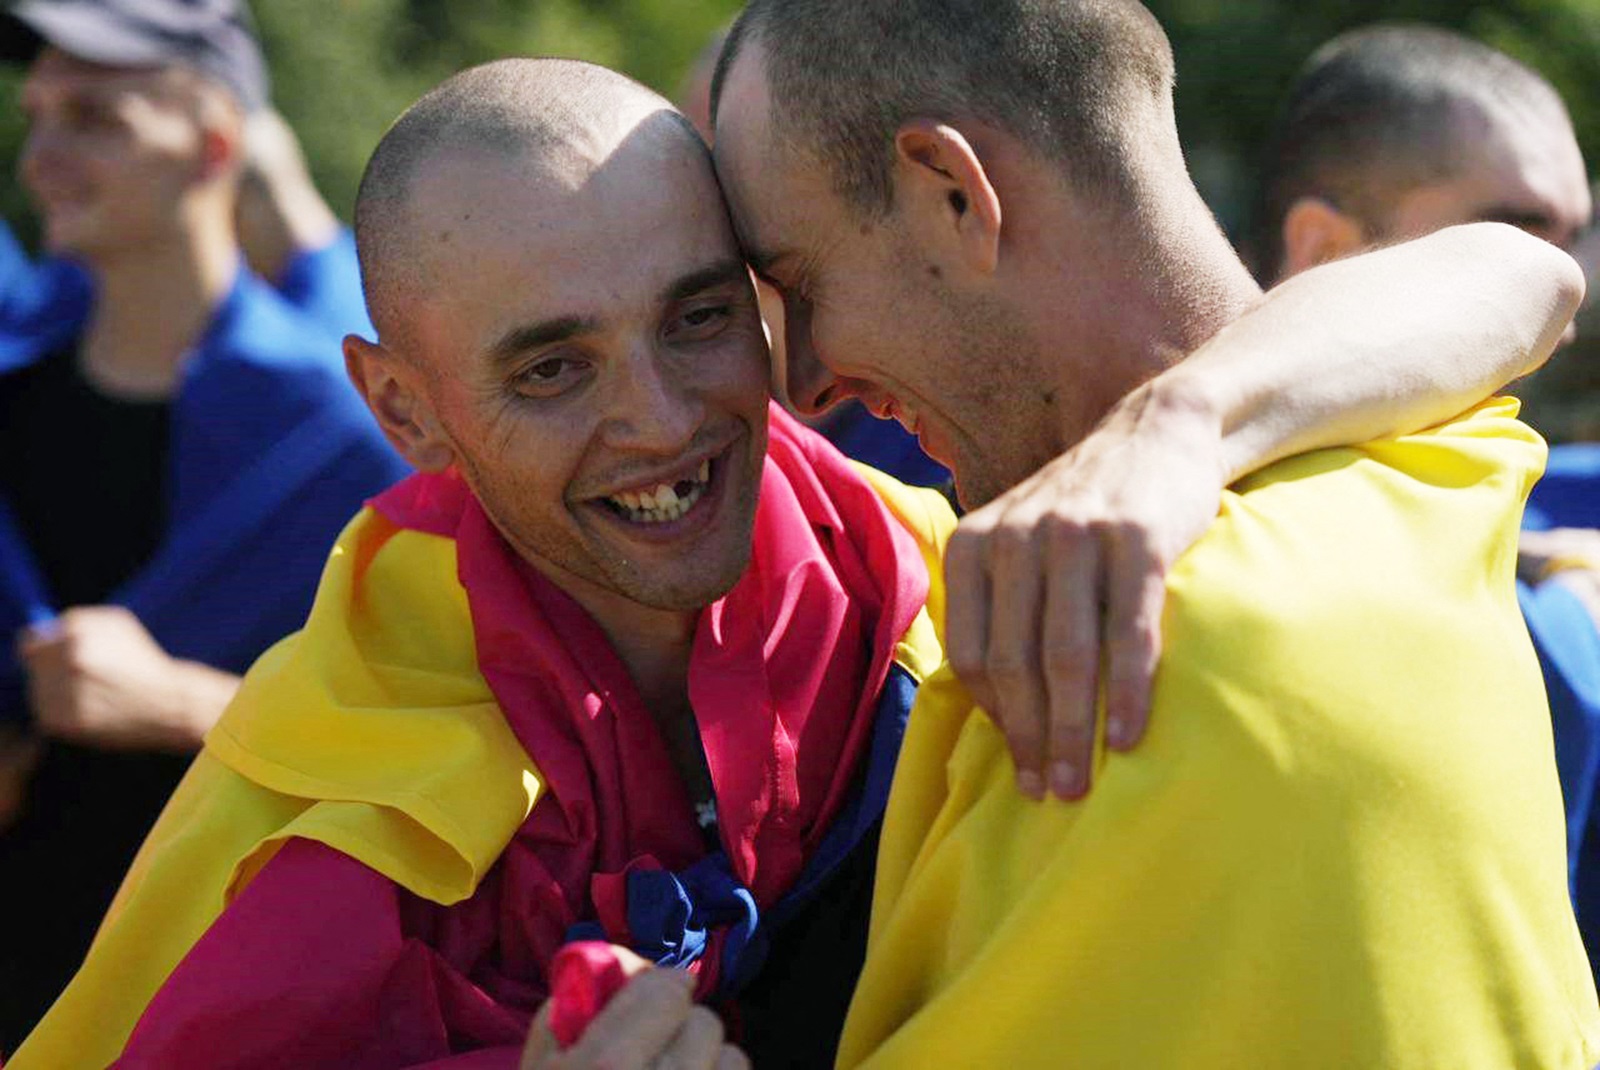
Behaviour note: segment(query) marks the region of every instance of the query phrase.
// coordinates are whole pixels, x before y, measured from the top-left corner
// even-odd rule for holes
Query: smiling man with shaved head
[[[421,473],[373,502],[343,533],[306,626],[259,661],[146,845],[79,976],[10,1066],[493,1067],[497,1066],[728,1067],[740,1064],[710,1003],[757,1066],[816,1066],[830,1061],[863,954],[879,826],[910,702],[940,661],[938,552],[955,521],[944,499],[857,467],[767,401],[768,358],[752,288],[703,143],[663,100],[619,75],[573,61],[515,59],[460,73],[402,115],[375,152],[358,197],[357,233],[377,340],[345,339],[349,372],[389,437]],[[1526,297],[1481,336],[1495,343],[1451,366],[1468,380],[1493,381],[1548,349],[1573,296],[1565,269],[1495,241],[1520,268]],[[557,952],[570,941],[606,941],[633,977],[571,1050],[555,1052]],[[1292,368],[1272,395],[1308,398],[1287,421],[1345,433],[1331,412],[1387,394],[1388,350],[1369,362],[1331,359],[1333,390]],[[1395,277],[1437,263],[1428,251],[1371,266],[1363,299],[1388,316]],[[1440,404],[1421,360],[1414,409]],[[1310,338],[1295,352],[1320,364],[1326,352]],[[1231,362],[1198,358],[1228,384]],[[1263,337],[1248,328],[1234,336],[1247,353]],[[1320,274],[1288,296],[1317,293]]]

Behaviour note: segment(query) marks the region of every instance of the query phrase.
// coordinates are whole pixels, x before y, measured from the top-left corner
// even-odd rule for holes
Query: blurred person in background
[[[1468,221],[1505,221],[1571,252],[1593,214],[1585,166],[1567,110],[1554,87],[1540,74],[1513,58],[1457,32],[1427,25],[1395,23],[1370,26],[1341,35],[1315,51],[1292,87],[1265,154],[1252,243],[1259,276],[1268,284],[1352,253]],[[1600,536],[1589,528],[1600,521],[1600,471],[1585,471],[1591,450],[1556,448],[1527,508],[1519,565],[1519,599],[1545,673],[1567,819],[1569,873],[1591,962],[1600,962],[1600,837],[1593,804],[1600,768]]]
[[[265,106],[247,116],[245,135],[246,154],[236,213],[239,239],[252,272],[274,286],[290,304],[340,337],[350,332],[373,338],[374,332],[363,302],[354,235],[331,210],[312,180],[297,136],[278,112]]]
[[[46,317],[0,376],[0,631],[12,636],[0,672],[11,811],[0,844],[0,1048],[16,1044],[71,975],[138,843],[256,655],[302,622],[329,544],[360,502],[406,472],[347,383],[331,332],[299,314],[244,267],[233,219],[245,154],[245,115],[266,99],[266,74],[245,8],[231,2],[197,5],[168,0],[32,0],[13,6],[0,29],[8,55],[31,60],[21,99],[29,127],[20,176],[42,215],[45,253],[81,264],[93,288],[72,314]]]

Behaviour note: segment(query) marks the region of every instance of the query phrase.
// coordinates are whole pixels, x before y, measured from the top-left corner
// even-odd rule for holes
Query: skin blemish
[[[943,273],[941,268],[936,265],[929,265],[927,268],[927,272],[929,276],[935,279],[942,279]]]
[[[1042,398],[1043,403],[1047,406],[1053,406],[1056,401],[1056,393],[1054,390],[1044,391]]]

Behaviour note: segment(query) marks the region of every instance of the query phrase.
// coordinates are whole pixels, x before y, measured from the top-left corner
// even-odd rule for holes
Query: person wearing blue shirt
[[[0,873],[0,1051],[14,1047],[69,979],[143,835],[237,686],[237,676],[267,647],[302,623],[330,544],[361,503],[407,472],[345,379],[336,333],[297,310],[245,266],[235,227],[246,114],[266,101],[266,71],[244,7],[233,3],[195,5],[173,0],[26,0],[0,24],[0,41],[11,55],[32,60],[21,98],[29,129],[19,172],[43,223],[44,270],[84,273],[86,289],[50,288],[51,314],[24,317],[0,349],[0,631],[16,641],[0,644]]]

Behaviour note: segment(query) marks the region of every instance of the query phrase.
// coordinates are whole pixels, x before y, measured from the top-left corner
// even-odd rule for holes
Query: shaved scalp
[[[432,161],[484,154],[527,165],[530,180],[583,159],[585,147],[619,115],[666,112],[682,121],[684,135],[698,143],[698,136],[664,98],[629,78],[594,64],[564,59],[505,59],[460,72],[424,96],[396,120],[377,146],[360,183],[355,211],[355,229],[364,295],[380,341],[403,348],[407,333],[403,309],[440,280],[431,280],[411,210],[417,180]]]
[[[731,31],[713,83],[713,115],[730,67],[750,41],[759,41],[765,54],[773,131],[780,141],[803,148],[832,171],[836,191],[865,215],[882,215],[893,205],[892,164],[895,132],[909,119],[977,120],[1006,131],[1056,163],[1079,190],[1091,196],[1129,192],[1141,121],[1152,103],[1169,110],[1174,60],[1164,31],[1138,0],[752,0]]]
[[[1464,121],[1475,114],[1493,120],[1534,109],[1570,129],[1570,119],[1557,91],[1538,73],[1509,56],[1461,34],[1422,24],[1389,23],[1370,26],[1336,37],[1314,53],[1297,78],[1267,146],[1251,234],[1253,265],[1264,282],[1275,278],[1283,267],[1282,222],[1296,200],[1317,196],[1382,231],[1389,205],[1410,190],[1454,178],[1469,161],[1471,126]]]

